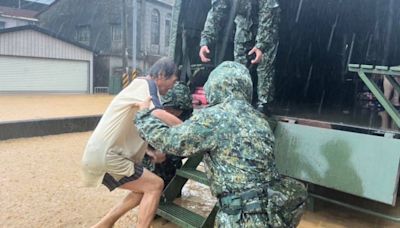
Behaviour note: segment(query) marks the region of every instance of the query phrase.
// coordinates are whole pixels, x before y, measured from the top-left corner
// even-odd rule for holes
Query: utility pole
[[[131,0],[133,1],[132,8],[133,12],[132,13],[132,51],[132,69],[135,70],[137,66],[136,57],[137,59],[137,41],[138,37],[137,30],[137,12],[138,14],[137,5],[137,0]]]
[[[126,4],[126,0],[122,0],[122,24],[123,28],[122,49],[122,58],[123,62],[122,66],[124,71],[124,73],[128,73],[128,64],[127,66],[128,61],[127,44],[127,28],[128,22],[127,24]]]

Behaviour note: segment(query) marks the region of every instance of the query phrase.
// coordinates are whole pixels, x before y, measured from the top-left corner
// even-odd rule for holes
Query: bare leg
[[[399,100],[399,92],[396,92],[398,91],[394,89],[394,91],[393,96],[391,101],[393,105],[398,106],[400,105]],[[400,78],[398,77],[397,77],[394,79],[398,82],[396,83],[400,83]]]
[[[386,77],[387,76],[384,76],[383,83],[384,96],[389,100],[391,100],[392,93],[394,89],[392,85],[390,83]]]
[[[164,185],[163,180],[151,172],[146,169],[144,169],[141,177],[137,180],[129,182],[119,187],[131,191],[118,205],[113,208],[102,218],[100,222],[95,225],[94,228],[111,228],[118,219],[127,212],[138,205],[140,205],[137,227],[139,228],[143,227],[145,228],[150,227],[150,224],[155,214]]]
[[[137,228],[145,228],[150,227],[151,221],[152,221],[159,203],[160,197],[163,190],[164,184],[163,180],[159,177],[146,169],[145,168],[142,177],[135,181],[130,182],[123,185],[122,188],[138,192],[144,194],[140,202],[139,209]]]
[[[140,202],[143,196],[144,195],[140,193],[130,192],[124,199],[107,213],[97,224],[92,227],[95,228],[111,228],[117,220],[127,212],[132,209],[139,205]]]
[[[380,128],[384,130],[387,130],[389,127],[390,122],[389,124],[389,122],[390,120],[387,112],[386,111],[382,111],[377,114],[381,117],[381,126]]]

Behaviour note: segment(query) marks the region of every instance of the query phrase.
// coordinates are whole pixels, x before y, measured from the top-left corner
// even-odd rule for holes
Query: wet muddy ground
[[[96,222],[115,204],[127,193],[119,189],[111,193],[105,187],[93,188],[83,188],[80,181],[80,161],[85,144],[91,132],[52,136],[0,141],[0,159],[1,163],[0,170],[1,175],[0,180],[0,223],[2,227],[88,227]],[[306,212],[300,224],[300,228],[317,227],[399,227],[398,224],[387,222],[324,203],[318,203],[316,212]],[[182,198],[177,201],[189,209],[206,214],[211,208],[216,200],[210,196],[207,186],[192,182],[182,190]],[[136,221],[136,210],[132,210],[119,221],[115,227],[128,227]],[[175,226],[159,218],[152,227],[175,227]]]
[[[127,193],[122,190],[117,190],[111,193],[104,187],[94,188],[83,188],[80,181],[80,160],[90,132],[0,141],[0,196],[0,227],[88,227],[94,224],[114,205]],[[107,95],[54,95],[50,96],[40,95],[9,96],[1,95],[0,100],[0,121],[10,121],[32,119],[45,119],[49,118],[101,114],[106,108],[112,97]],[[348,210],[341,207],[317,201],[315,212],[307,211],[304,215],[299,228],[324,227],[400,227],[398,224]],[[193,182],[189,182],[182,191],[182,198],[176,201],[189,209],[205,215],[210,211],[215,201],[206,186]],[[114,227],[129,227],[136,222],[136,208],[128,213]],[[158,219],[154,222],[153,227],[177,227],[162,219]],[[400,216],[400,207],[389,209],[392,213]],[[383,209],[379,206],[370,209]]]

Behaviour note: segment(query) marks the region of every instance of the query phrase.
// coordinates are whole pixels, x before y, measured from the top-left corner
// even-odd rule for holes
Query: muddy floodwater
[[[88,227],[94,224],[115,204],[127,193],[119,189],[111,193],[105,187],[93,188],[85,188],[81,186],[80,177],[80,161],[85,144],[91,132],[60,135],[1,141],[0,146],[0,170],[2,174],[0,178],[0,221],[1,227]],[[299,227],[303,228],[308,227],[399,227],[396,224],[384,221],[329,205],[320,203],[317,211],[306,213]],[[188,208],[204,215],[211,209],[215,201],[206,186],[193,182],[189,182],[182,191],[182,198],[176,201]],[[136,208],[128,213],[114,227],[128,227],[136,221]],[[161,219],[157,219],[152,227],[177,227]]]
[[[0,122],[9,121],[14,121],[38,119],[56,118],[77,116],[98,115],[103,113],[113,98],[113,96],[107,94],[95,95],[88,95],[54,94],[50,95],[42,94],[28,94],[24,95],[18,94],[2,94],[0,97]]]

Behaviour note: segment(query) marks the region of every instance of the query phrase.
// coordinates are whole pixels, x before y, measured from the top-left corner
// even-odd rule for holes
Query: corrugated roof
[[[35,17],[38,12],[36,11],[15,8],[0,6],[0,16],[6,17],[10,17],[15,18],[29,20],[37,21],[37,18]]]
[[[95,53],[98,51],[86,45],[80,43],[76,41],[70,40],[55,33],[46,29],[39,27],[35,25],[23,25],[25,26],[12,27],[4,29],[0,29],[0,35],[2,34],[19,31],[26,30],[33,30],[47,35],[65,42],[79,47]]]

